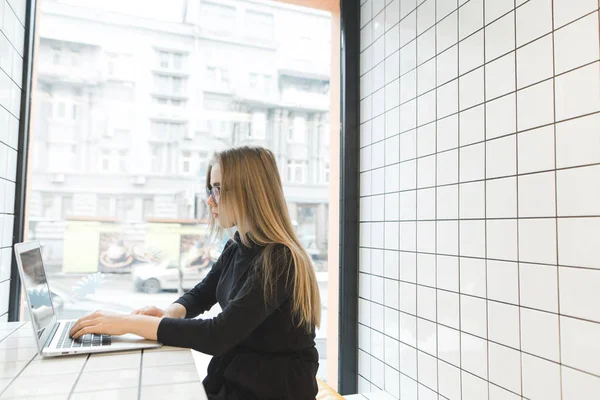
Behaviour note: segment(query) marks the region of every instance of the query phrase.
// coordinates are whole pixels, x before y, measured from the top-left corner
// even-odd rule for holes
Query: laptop
[[[76,320],[58,320],[55,312],[49,284],[46,275],[39,242],[34,241],[15,245],[16,258],[21,281],[26,294],[30,317],[40,356],[45,357],[130,350],[157,348],[163,345],[155,341],[147,340],[137,335],[129,334],[116,336],[92,334],[87,334],[76,340],[70,339],[69,332]]]

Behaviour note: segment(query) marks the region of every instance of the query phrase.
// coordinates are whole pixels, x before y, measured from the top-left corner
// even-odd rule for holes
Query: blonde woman
[[[118,334],[132,333],[173,346],[191,348],[213,356],[204,383],[209,399],[314,399],[317,392],[316,374],[318,366],[318,354],[314,343],[315,329],[320,323],[320,299],[315,274],[309,257],[292,228],[274,155],[271,151],[258,147],[241,147],[217,153],[207,173],[207,202],[212,213],[211,226],[213,233],[237,226],[237,231],[206,278],[165,310],[150,306],[137,311],[132,315],[115,315],[98,312],[79,320],[70,333],[75,339],[86,333]],[[213,319],[192,319],[210,308],[218,302],[223,311]]]

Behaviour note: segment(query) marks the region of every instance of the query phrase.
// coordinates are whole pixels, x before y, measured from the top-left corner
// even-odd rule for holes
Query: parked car
[[[131,275],[134,285],[136,291],[148,293],[158,293],[164,290],[177,290],[179,287],[179,280],[180,268],[175,265],[169,265],[167,261],[161,264],[144,264],[134,268]],[[205,277],[210,270],[213,264],[212,262],[204,268],[200,268],[195,265],[181,268],[183,289],[188,290],[192,288]]]

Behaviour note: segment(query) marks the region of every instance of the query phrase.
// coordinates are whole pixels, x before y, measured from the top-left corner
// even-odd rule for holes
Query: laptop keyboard
[[[56,347],[60,349],[87,347],[92,347],[107,346],[111,345],[112,340],[110,335],[91,334],[87,334],[77,339],[72,339],[69,335],[69,333],[76,321],[71,321],[71,322],[63,324],[63,328]]]

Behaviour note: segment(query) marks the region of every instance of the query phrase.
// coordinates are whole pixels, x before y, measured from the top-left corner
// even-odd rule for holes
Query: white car
[[[135,290],[147,293],[158,293],[164,290],[177,290],[179,287],[179,280],[180,268],[167,262],[160,264],[143,264],[138,266],[132,270],[132,277],[134,284]],[[212,262],[204,268],[199,268],[195,266],[187,267],[181,267],[183,289],[188,290],[192,288],[205,277],[212,267]]]

